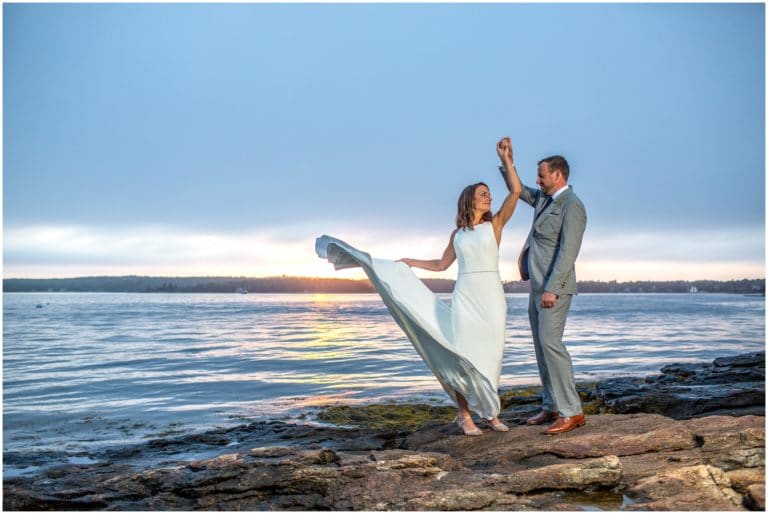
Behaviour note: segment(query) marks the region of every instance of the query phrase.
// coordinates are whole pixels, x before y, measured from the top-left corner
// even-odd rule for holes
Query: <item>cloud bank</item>
[[[365,278],[359,270],[337,271],[314,254],[314,238],[324,233],[339,237],[376,257],[394,259],[405,257],[432,259],[440,257],[448,240],[445,236],[366,230],[348,226],[329,231],[324,225],[312,224],[268,227],[242,232],[204,231],[156,226],[128,228],[41,225],[7,228],[4,234],[4,278],[70,277],[92,275],[217,276],[241,276],[258,277],[282,275],[351,278]],[[587,231],[577,265],[579,280],[640,280],[715,279],[722,280],[765,277],[764,229],[754,228],[692,231],[678,230],[635,232]],[[516,260],[527,231],[511,228],[504,232],[500,253],[500,271],[503,280],[517,280]],[[457,268],[455,264],[448,271],[440,273],[416,271],[422,277],[455,278]]]

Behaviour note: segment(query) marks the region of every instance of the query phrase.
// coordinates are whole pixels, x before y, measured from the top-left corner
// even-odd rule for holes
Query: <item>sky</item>
[[[765,275],[765,18],[763,4],[69,4],[3,4],[3,277],[65,277],[95,275],[365,277],[360,270],[337,271],[314,254],[314,238],[327,233],[381,258],[439,259],[455,226],[456,199],[466,184],[487,181],[497,209],[506,190],[497,169],[496,140],[509,134],[522,182],[534,187],[537,161],[552,154],[564,154],[571,166],[570,184],[586,206],[588,222],[576,269],[578,280],[762,279]],[[500,252],[502,280],[519,280],[515,262],[532,223],[532,208],[521,202],[503,233]],[[456,264],[444,273],[416,272],[423,277],[456,277]]]

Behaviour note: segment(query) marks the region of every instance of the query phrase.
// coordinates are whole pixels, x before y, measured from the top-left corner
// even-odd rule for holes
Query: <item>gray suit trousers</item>
[[[544,308],[540,305],[542,293],[531,292],[529,298],[529,315],[539,372],[543,388],[542,399],[542,409],[549,411],[558,411],[564,417],[574,416],[582,412],[581,402],[575,387],[572,360],[562,340],[566,319],[571,304],[572,294],[561,294],[552,308]]]

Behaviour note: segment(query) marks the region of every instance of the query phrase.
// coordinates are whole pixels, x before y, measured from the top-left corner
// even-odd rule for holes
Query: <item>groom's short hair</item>
[[[554,171],[559,170],[562,174],[565,180],[567,181],[569,176],[569,166],[567,160],[563,157],[559,155],[555,155],[553,156],[547,157],[541,160],[537,163],[537,166],[543,163],[547,163],[550,171]]]

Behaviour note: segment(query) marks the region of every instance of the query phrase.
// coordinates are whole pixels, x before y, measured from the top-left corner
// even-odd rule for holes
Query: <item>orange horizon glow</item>
[[[122,230],[69,226],[42,226],[11,228],[3,232],[4,259],[3,278],[8,279],[48,279],[105,276],[248,278],[284,277],[314,279],[368,280],[362,269],[335,270],[326,260],[318,258],[314,250],[317,226],[298,227],[290,236],[276,232],[245,232],[226,234],[145,227]],[[711,232],[705,237],[695,236],[687,232],[643,233],[593,232],[584,242],[576,264],[577,281],[675,281],[765,279],[764,236],[762,228],[751,230]],[[421,259],[429,259],[439,256],[445,248],[445,236],[416,234],[394,238],[386,232],[356,231],[349,228],[344,234],[351,244],[366,249],[374,258],[395,259],[406,256]],[[501,245],[499,269],[502,281],[518,281],[517,259],[518,243],[527,233],[521,229],[511,228]],[[422,279],[456,279],[457,268],[455,264],[445,272],[413,271]]]
[[[632,264],[623,264],[612,262],[597,262],[590,264],[577,265],[577,278],[579,282],[590,281],[602,282],[661,281],[729,281],[765,279],[764,266],[735,264],[736,265],[710,264],[691,265],[686,263],[664,262],[648,262]],[[132,276],[152,278],[257,279],[315,279],[368,282],[368,278],[361,269],[346,269],[336,272],[330,267],[330,271],[315,274],[251,273],[176,272],[172,273],[143,272],[132,269],[102,269],[92,272],[83,272],[73,271],[53,274],[45,271],[34,272],[5,272],[2,279],[65,279],[107,277],[125,277]],[[431,272],[414,269],[414,273],[421,279],[435,279],[456,280],[456,272],[450,270],[443,272]],[[515,282],[520,280],[515,271],[508,269],[508,273],[502,270],[501,277],[503,282]],[[667,272],[673,271],[666,275],[653,274],[654,267],[664,267]],[[322,294],[317,294],[318,301],[322,301]],[[512,267],[511,263],[501,267]]]

